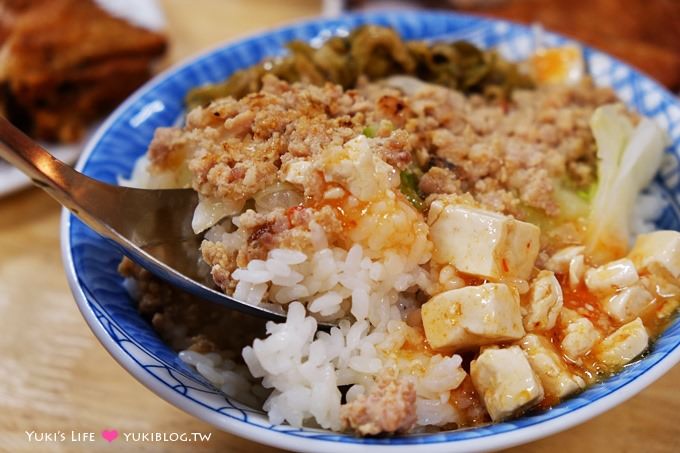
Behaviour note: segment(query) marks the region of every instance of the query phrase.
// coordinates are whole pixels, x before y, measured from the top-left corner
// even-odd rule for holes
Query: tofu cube
[[[583,254],[586,246],[570,246],[560,250],[550,257],[546,264],[546,269],[547,269],[559,274],[566,274],[569,270],[571,261],[576,257]]]
[[[591,321],[575,312],[568,309],[563,309],[560,316],[560,323],[563,333],[563,337],[560,346],[564,354],[572,361],[578,362],[580,357],[593,348],[597,342],[601,339],[601,335]]]
[[[540,229],[534,225],[492,212],[466,206],[446,203],[440,199],[432,203],[428,220],[431,238],[434,245],[433,259],[438,263],[451,264],[460,271],[481,277],[499,279],[505,277],[528,279],[532,271],[540,247]]]
[[[587,271],[585,279],[586,285],[591,291],[608,292],[614,291],[617,289],[633,285],[638,281],[639,277],[634,264],[629,258],[623,258]]]
[[[649,342],[649,336],[645,327],[640,318],[636,319],[622,326],[602,341],[594,351],[595,357],[604,364],[612,368],[617,368],[630,362],[647,349]]]
[[[608,314],[614,319],[619,322],[627,322],[639,316],[646,307],[654,300],[654,296],[648,292],[645,288],[640,285],[635,285],[621,290],[606,300],[603,305]]]
[[[528,334],[519,343],[527,356],[530,364],[532,368],[539,378],[546,394],[560,399],[565,397],[584,388],[585,384],[584,380],[580,377],[571,373],[562,359],[560,355],[549,340],[539,335],[532,334]]]
[[[658,231],[650,233],[639,235],[636,240],[635,244],[628,256],[632,261],[640,272],[666,272],[674,279],[680,278],[680,232],[674,231]]]
[[[533,281],[532,281],[528,297],[528,303],[523,307],[525,312],[523,319],[524,328],[528,331],[543,330],[552,329],[555,325],[558,317],[563,305],[563,296],[561,287],[554,274],[549,271],[541,271]]]
[[[504,284],[489,283],[482,285],[450,290],[436,295],[422,306],[421,315],[428,344],[434,349],[451,351],[489,344],[501,341],[516,340],[522,338],[525,333],[522,323],[518,291]]]
[[[477,359],[471,362],[470,373],[473,385],[481,397],[489,414],[493,421],[501,421],[528,409],[542,400],[544,396],[544,391],[540,381],[532,369],[527,358],[519,346],[512,346],[504,349],[490,348],[483,350]]]

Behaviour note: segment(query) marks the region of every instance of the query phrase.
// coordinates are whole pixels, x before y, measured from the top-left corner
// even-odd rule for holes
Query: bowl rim
[[[363,443],[292,435],[288,432],[275,430],[222,415],[160,383],[158,378],[148,372],[113,340],[97,317],[89,302],[76,273],[70,232],[73,216],[65,207],[61,214],[60,226],[61,254],[68,282],[82,316],[99,341],[113,358],[127,371],[146,387],[167,402],[219,429],[259,443],[290,450],[316,452],[321,449],[331,452],[360,452],[370,448],[373,452],[392,451],[397,448],[433,452],[464,451],[468,452],[491,451],[510,447],[540,439],[580,424],[616,406],[640,392],[664,374],[680,361],[680,341],[655,363],[635,377],[619,386],[610,393],[573,410],[548,419],[507,431],[469,439],[445,439],[424,443],[384,444]],[[175,73],[224,48],[234,46],[249,40],[291,29],[312,25],[322,25],[335,21],[359,17],[369,19],[386,15],[415,14],[419,16],[437,15],[458,18],[470,18],[486,24],[504,23],[525,28],[529,27],[515,22],[463,14],[422,9],[421,10],[384,10],[346,14],[331,18],[318,17],[296,21],[269,29],[262,29],[237,38],[224,41],[175,63],[148,81],[117,107],[89,140],[75,167],[79,172],[83,169],[104,134],[119,118],[121,114],[162,81],[172,77]],[[673,96],[667,89],[645,74],[612,56],[596,49],[600,53],[651,83],[654,89]],[[579,42],[586,49],[594,49]]]

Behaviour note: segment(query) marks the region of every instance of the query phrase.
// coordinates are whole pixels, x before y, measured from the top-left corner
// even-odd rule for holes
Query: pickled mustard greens
[[[290,53],[280,58],[268,59],[257,65],[237,72],[223,82],[203,86],[191,90],[186,97],[186,103],[189,109],[206,104],[217,98],[231,96],[238,99],[261,88],[263,75],[270,73],[287,82],[307,82],[317,85],[332,82],[350,88],[355,86],[360,76],[364,76],[371,80],[377,80],[396,74],[408,74],[423,80],[467,93],[479,93],[496,98],[506,98],[515,88],[528,88],[533,86],[531,79],[519,71],[517,65],[503,60],[496,52],[483,50],[465,41],[432,44],[420,41],[403,41],[393,29],[374,25],[367,25],[355,29],[348,37],[332,37],[317,49],[302,41],[294,41],[286,45]]]

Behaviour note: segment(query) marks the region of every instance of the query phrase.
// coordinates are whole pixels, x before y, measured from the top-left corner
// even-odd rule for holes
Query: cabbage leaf
[[[225,199],[221,200],[217,200],[199,195],[199,201],[195,209],[192,221],[192,228],[195,234],[198,234],[213,226],[226,217],[238,215],[243,209],[246,200],[231,200]]]
[[[587,229],[587,251],[595,262],[604,262],[624,255],[627,251],[629,243],[629,228],[634,205],[639,191],[650,183],[657,171],[662,159],[664,149],[668,141],[666,134],[653,120],[643,117],[637,126],[614,105],[606,105],[596,109],[591,118],[590,125],[596,142],[598,161],[598,185],[592,202]]]

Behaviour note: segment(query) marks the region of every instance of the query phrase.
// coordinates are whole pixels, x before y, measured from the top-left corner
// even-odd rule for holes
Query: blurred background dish
[[[124,2],[81,0],[4,0],[0,5],[0,112],[16,125],[34,138],[43,142],[59,158],[70,163],[75,159],[87,133],[108,113],[152,75],[155,64],[165,51],[167,42],[164,34],[146,27],[163,27],[163,15],[154,0]],[[0,161],[0,196],[27,185],[28,180]]]

